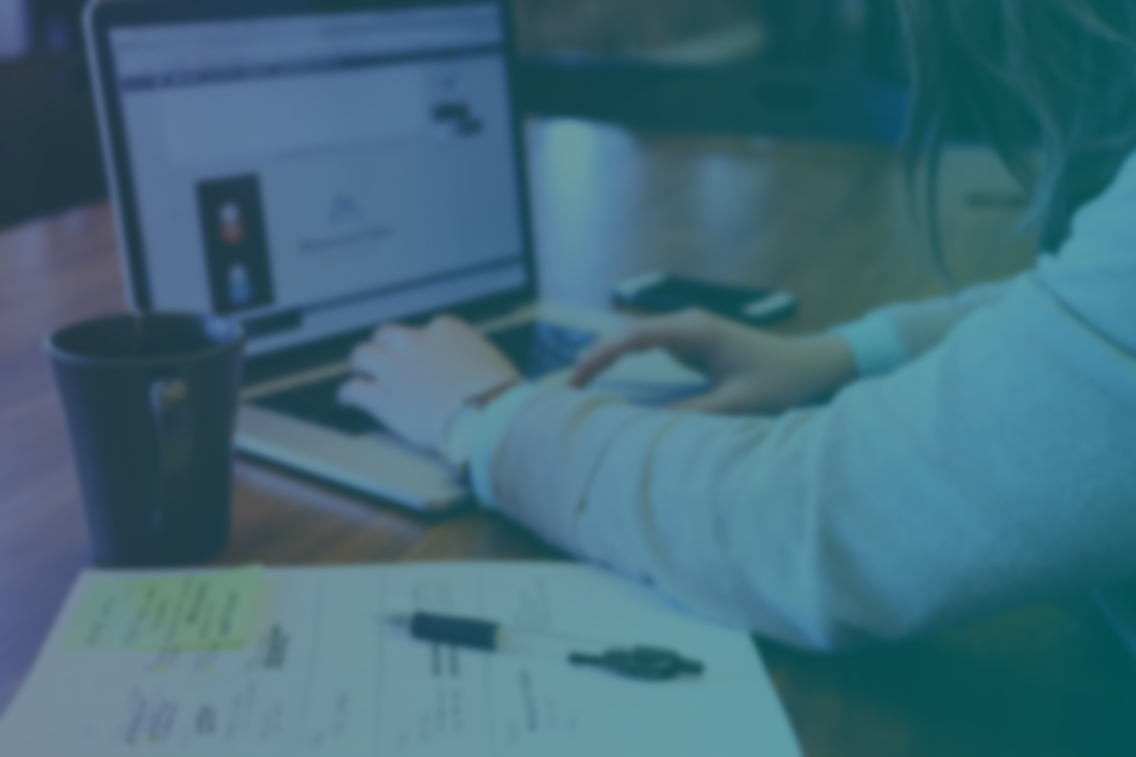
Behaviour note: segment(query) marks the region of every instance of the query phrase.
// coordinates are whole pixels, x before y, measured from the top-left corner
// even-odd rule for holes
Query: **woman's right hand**
[[[661,347],[684,363],[707,374],[713,383],[711,391],[678,404],[675,409],[720,414],[760,413],[771,414],[825,400],[856,377],[854,358],[845,341],[835,336],[792,338],[778,336],[747,327],[698,310],[689,310],[677,314],[632,322],[610,336],[603,338],[584,355],[571,380],[573,386],[584,386],[625,354]]]

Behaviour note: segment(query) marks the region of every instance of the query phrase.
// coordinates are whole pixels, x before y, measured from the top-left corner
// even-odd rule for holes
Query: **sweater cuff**
[[[900,367],[908,361],[908,352],[899,328],[891,317],[877,313],[856,322],[835,328],[831,333],[844,339],[853,353],[859,378],[869,378],[888,374]]]
[[[515,415],[520,409],[537,391],[537,387],[531,384],[521,384],[504,393],[483,408],[473,432],[469,463],[470,480],[474,495],[483,505],[495,509],[499,508],[492,489],[492,467],[496,454]]]

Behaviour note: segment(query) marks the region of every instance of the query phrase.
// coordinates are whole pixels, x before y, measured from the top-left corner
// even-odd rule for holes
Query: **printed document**
[[[75,584],[26,683],[0,722],[0,754],[24,757],[221,756],[447,757],[688,755],[793,757],[799,754],[791,729],[750,638],[685,616],[643,588],[590,567],[554,563],[450,564],[369,567],[159,572],[85,572]],[[416,641],[393,619],[426,612],[495,621],[537,643],[495,653]],[[636,682],[600,669],[571,666],[566,654],[637,646],[667,648],[706,665],[703,676],[668,682]]]

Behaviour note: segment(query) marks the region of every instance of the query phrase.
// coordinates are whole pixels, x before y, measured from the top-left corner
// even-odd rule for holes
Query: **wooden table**
[[[555,121],[530,124],[531,171],[544,287],[555,298],[602,305],[613,281],[648,268],[661,267],[728,280],[785,286],[803,297],[802,313],[783,329],[803,333],[851,317],[882,301],[936,292],[941,287],[906,221],[897,156],[885,149],[730,138],[646,137],[579,122]],[[1136,755],[1136,669],[1085,599],[1069,598],[903,644],[835,657],[812,656],[761,642],[763,652],[807,755]],[[91,561],[63,423],[40,347],[45,332],[69,322],[122,308],[123,299],[110,212],[100,204],[0,233],[0,710],[12,699],[75,575]],[[233,543],[218,562],[298,565],[462,559],[564,559],[518,528],[485,513],[430,520],[277,469],[242,460],[235,466]],[[984,153],[961,149],[948,157],[942,210],[953,269],[961,281],[1004,275],[1029,263],[1030,241],[1002,238],[1021,202]]]

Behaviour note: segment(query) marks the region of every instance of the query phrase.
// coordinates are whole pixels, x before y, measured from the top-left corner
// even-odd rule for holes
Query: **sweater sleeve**
[[[1126,170],[1112,190],[1079,217],[1067,249],[1009,285],[995,300],[955,322],[950,334],[899,371],[855,383],[826,406],[772,418],[721,418],[637,408],[612,399],[557,389],[538,390],[519,408],[493,457],[491,485],[502,509],[563,548],[654,585],[664,595],[705,617],[809,648],[828,649],[872,639],[892,639],[1038,598],[1105,585],[1136,576],[1136,292],[1135,224],[1130,209],[1136,202],[1136,171]]]
[[[941,342],[955,325],[980,308],[996,303],[1012,285],[1011,281],[978,284],[951,296],[919,302],[890,305],[871,312],[859,320],[836,327],[831,331],[846,340],[852,350],[860,378],[867,378],[884,375],[919,357]]]

